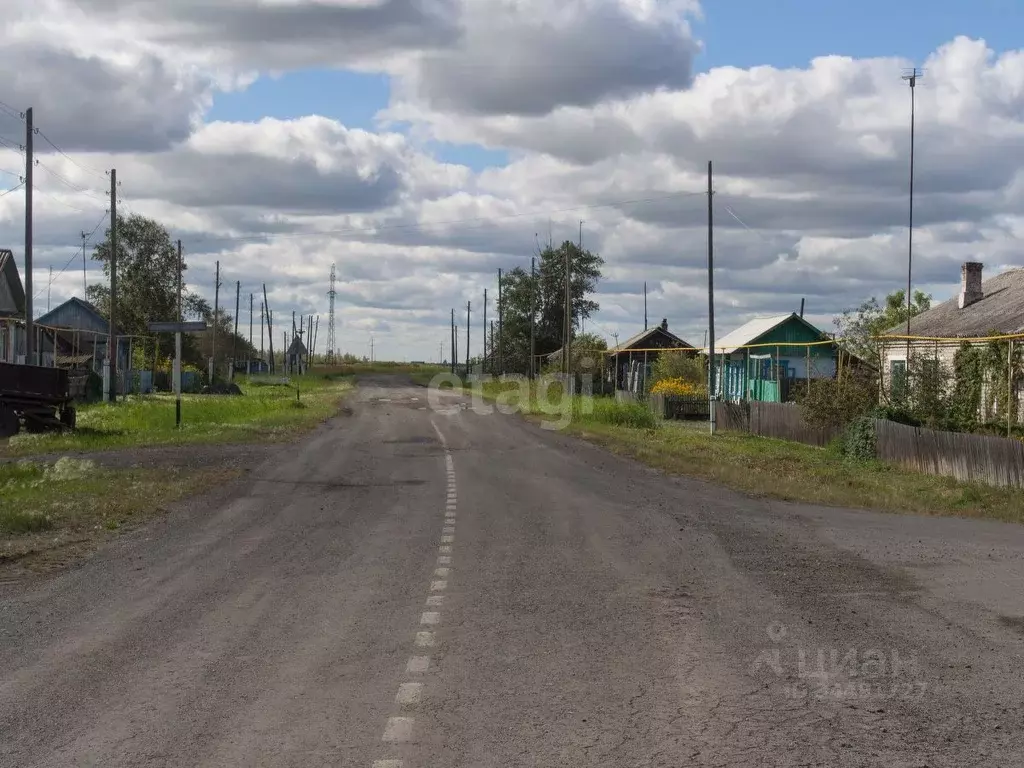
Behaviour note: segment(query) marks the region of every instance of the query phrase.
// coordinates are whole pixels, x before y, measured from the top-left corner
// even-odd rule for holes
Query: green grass
[[[574,398],[572,402],[572,417],[564,427],[567,432],[670,473],[700,478],[757,497],[769,497],[792,501],[896,512],[985,518],[1024,523],[1024,510],[1018,490],[962,483],[949,478],[918,473],[876,461],[853,461],[842,456],[836,447],[823,449],[792,442],[732,433],[709,435],[706,423],[661,422],[639,403],[617,403],[610,398]],[[529,388],[529,401],[519,410],[530,419],[552,419],[550,404],[546,409],[536,387]],[[484,399],[499,402],[520,385],[515,382],[486,382],[481,390]],[[552,401],[556,403],[560,394],[558,386],[552,388]]]
[[[78,410],[77,431],[69,433],[21,434],[11,439],[6,447],[0,447],[0,455],[15,456],[76,451],[90,451],[138,446],[266,441],[285,439],[324,420],[337,412],[340,398],[353,386],[341,374],[316,374],[291,378],[292,386],[277,385],[278,377],[252,377],[250,381],[240,380],[243,396],[213,395],[184,395],[182,399],[182,428],[175,428],[175,399],[173,395],[130,396],[124,403],[85,405]],[[295,383],[300,391],[297,401]]]
[[[0,464],[0,563],[22,559],[29,555],[45,555],[72,545],[81,546],[160,512],[166,504],[237,476],[237,471],[212,468],[197,471],[178,468],[111,470],[98,467],[91,461],[64,457],[53,464],[24,461]]]

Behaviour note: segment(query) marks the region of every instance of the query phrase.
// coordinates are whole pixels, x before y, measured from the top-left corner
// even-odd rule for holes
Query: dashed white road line
[[[425,607],[433,609],[442,608],[445,595],[439,594],[447,589],[452,563],[452,545],[454,541],[457,500],[457,489],[453,458],[443,434],[434,422],[431,423],[444,449],[447,485],[444,520],[436,565]],[[394,745],[409,742],[413,734],[415,718],[406,714],[388,718],[382,737],[384,744]],[[406,713],[422,703],[424,692],[424,682],[401,682],[394,700]],[[407,661],[406,674],[420,676],[425,675],[431,666],[431,656],[419,654],[411,656]],[[420,629],[415,635],[415,647],[422,649],[434,648],[437,642],[436,631]],[[426,610],[421,613],[420,626],[437,627],[441,621],[441,613],[437,610]],[[387,758],[373,761],[372,768],[404,768],[403,759]]]
[[[406,671],[409,673],[421,673],[426,672],[429,667],[430,661],[430,656],[413,656],[408,660]]]

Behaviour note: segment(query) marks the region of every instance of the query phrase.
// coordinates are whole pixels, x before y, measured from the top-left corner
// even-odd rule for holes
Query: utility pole
[[[707,190],[708,220],[708,233],[707,237],[708,247],[707,263],[708,275],[709,325],[708,335],[709,345],[708,351],[709,369],[709,419],[710,433],[714,436],[716,428],[716,416],[715,412],[716,390],[715,362],[714,357],[715,333],[714,305],[713,258],[713,176],[712,161],[708,161]]]
[[[47,294],[47,313],[49,313],[51,304],[51,295],[53,276],[53,270],[51,265],[49,268],[49,276]]]
[[[181,381],[182,359],[182,336],[179,328],[175,335],[174,385],[176,400],[176,428],[180,428],[181,420]],[[177,320],[179,327],[183,320],[182,315],[182,244],[180,238],[177,242]]]
[[[470,373],[470,337],[471,315],[470,307],[472,302],[467,301],[467,315],[466,338],[466,375],[468,380]]]
[[[923,73],[915,67],[903,75],[903,79],[909,83],[911,98],[910,158],[909,203],[908,250],[908,272],[906,298],[907,302],[906,337],[906,369],[909,374],[910,368],[910,357],[911,343],[909,338],[911,331],[912,294],[911,296],[912,273],[913,216],[914,188],[915,129],[915,92],[917,80]]]
[[[498,272],[498,360],[499,374],[504,376],[503,341],[503,327],[502,323],[503,315],[502,292],[502,271],[499,267]]]
[[[261,300],[261,313],[260,318],[261,322],[260,326],[261,330],[260,341],[261,339],[260,357],[261,361],[265,361],[264,322],[265,308],[263,303]]]
[[[268,367],[271,373],[275,372],[273,341],[272,315],[267,298],[266,286],[263,282],[262,287],[264,300],[263,305],[265,309],[267,324],[268,341],[270,357]],[[261,330],[261,342],[262,340],[262,328]]]
[[[118,247],[117,242],[116,183],[116,169],[111,169],[110,208],[111,233],[110,238],[110,262],[111,266],[109,308],[109,331],[107,355],[108,359],[109,383],[108,393],[110,402],[116,402],[116,384],[118,345],[116,335],[115,320],[117,304],[117,263]]]
[[[529,378],[533,379],[535,375],[535,326],[536,304],[536,286],[535,257],[531,257],[531,287],[530,328],[529,370]]]
[[[25,322],[26,335],[25,348],[25,362],[30,365],[34,364],[33,267],[33,197],[34,143],[33,108],[28,108],[25,113],[26,131],[25,200],[25,221],[24,244],[25,254],[24,258],[25,268],[24,280],[26,317]]]
[[[254,294],[250,292],[250,308],[249,339],[249,349],[247,355],[249,362],[247,365],[247,374],[251,374],[251,360],[254,349],[253,342],[254,305]]]
[[[484,292],[483,319],[483,348],[482,367],[487,365],[488,324],[487,321],[487,313],[488,297],[487,290],[485,287]],[[492,361],[491,367],[491,374],[494,370],[494,365]],[[493,337],[492,339],[492,354],[493,352]]]
[[[370,363],[374,362],[374,351],[375,339],[371,334],[370,343]]]
[[[216,341],[219,323],[219,288],[221,284],[219,277],[219,259],[216,263],[215,288],[215,297],[214,318],[212,340],[212,345],[210,367],[210,381],[211,385],[215,383],[216,375]]]
[[[88,235],[83,231],[81,232],[82,244],[83,274],[83,300],[86,296],[87,288],[87,275],[86,252],[86,243]]]
[[[451,313],[453,318],[452,323],[453,347],[453,360],[458,360],[458,330],[454,320],[454,308]],[[455,373],[455,365],[453,361],[453,373]]]
[[[232,350],[232,379],[234,374],[235,361],[237,358],[237,352],[238,328],[240,308],[240,281],[236,281],[236,310],[233,321]]]
[[[647,295],[647,284],[645,280],[644,285],[644,330],[646,331],[648,328],[648,318]]]
[[[455,375],[455,369],[457,356],[456,343],[456,337],[454,315],[454,308],[451,309],[450,330],[450,339],[451,353],[450,364],[451,374]]]

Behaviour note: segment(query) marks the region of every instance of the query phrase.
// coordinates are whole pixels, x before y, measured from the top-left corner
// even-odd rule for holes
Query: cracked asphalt
[[[475,413],[462,395],[439,393],[446,408],[430,409],[427,390],[379,376],[362,383],[350,415],[269,456],[244,485],[195,501],[147,528],[124,536],[81,566],[46,581],[0,591],[0,766],[373,766],[397,767],[882,766],[1024,766],[1024,527],[991,522],[890,515],[751,499],[699,481],[668,476],[519,418]],[[413,646],[440,543],[451,562],[444,594],[428,666],[405,710],[395,703]],[[446,504],[445,454],[435,424],[450,451],[457,480],[458,515],[450,546],[441,541],[441,517]],[[394,743],[382,744],[381,732],[400,710]]]

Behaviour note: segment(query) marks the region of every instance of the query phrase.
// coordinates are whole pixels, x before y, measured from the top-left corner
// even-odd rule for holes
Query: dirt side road
[[[363,385],[349,417],[256,469],[252,484],[209,508],[187,510],[119,540],[83,566],[45,583],[0,594],[0,764],[14,766],[373,766],[380,768],[520,766],[1008,766],[1024,764],[1024,597],[1024,528],[995,523],[882,515],[751,500],[696,481],[671,478],[516,418],[473,413],[462,396],[445,393],[441,410],[429,409],[426,390],[381,377]]]

